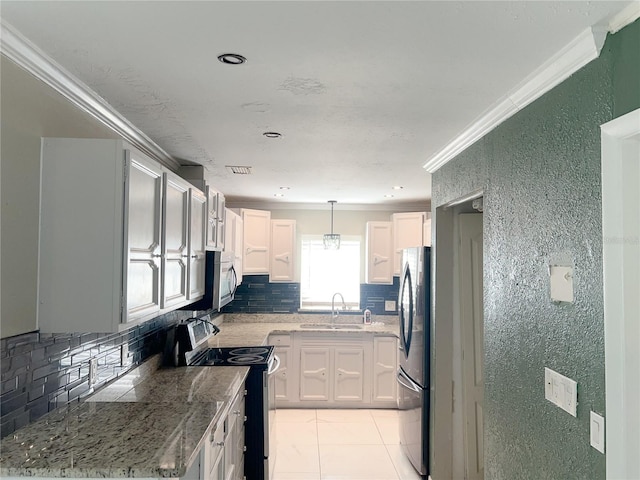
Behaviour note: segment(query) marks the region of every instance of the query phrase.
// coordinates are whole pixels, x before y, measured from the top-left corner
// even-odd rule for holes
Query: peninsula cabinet
[[[43,332],[115,332],[201,298],[202,266],[202,193],[147,156],[121,140],[43,138],[41,158],[40,227],[38,274],[38,328]]]

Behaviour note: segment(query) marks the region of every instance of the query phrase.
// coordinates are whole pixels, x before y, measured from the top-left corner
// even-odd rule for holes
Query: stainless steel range
[[[190,366],[250,366],[247,382],[245,434],[246,449],[244,461],[246,480],[269,480],[269,432],[274,423],[269,421],[275,412],[275,373],[281,363],[274,353],[274,346],[209,347],[208,342],[220,330],[206,320],[191,319],[176,326],[175,338],[171,341],[173,345],[172,358],[175,365]]]

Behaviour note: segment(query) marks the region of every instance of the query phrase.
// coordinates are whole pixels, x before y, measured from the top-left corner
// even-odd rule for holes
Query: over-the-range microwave
[[[206,254],[205,277],[205,293],[203,299],[185,307],[183,309],[196,310],[203,310],[214,309],[218,310],[233,300],[237,285],[237,276],[234,266],[234,254],[229,252],[207,251]]]

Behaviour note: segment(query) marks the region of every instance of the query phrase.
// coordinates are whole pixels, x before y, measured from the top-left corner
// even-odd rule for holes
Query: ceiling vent
[[[247,175],[251,174],[251,168],[253,167],[245,166],[226,166],[225,168],[230,172],[234,174],[241,175]]]

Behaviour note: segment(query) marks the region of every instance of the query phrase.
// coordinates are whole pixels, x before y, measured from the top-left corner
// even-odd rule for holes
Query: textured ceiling
[[[401,206],[429,200],[430,180],[422,165],[519,82],[588,27],[604,23],[631,2],[626,1],[508,2],[453,1],[373,2],[288,1],[280,2],[155,1],[61,2],[1,1],[1,17],[105,99],[124,116],[180,162],[204,164],[211,182],[234,202],[290,202],[325,205],[330,198],[343,203]],[[229,52],[238,53],[249,59],[243,66],[228,66],[216,60],[218,55]],[[225,165],[252,165],[252,176],[230,175]],[[283,137],[269,140],[262,135],[266,131],[279,131]],[[281,186],[291,187],[280,200],[274,196]],[[403,185],[403,190],[391,191],[392,185]]]

